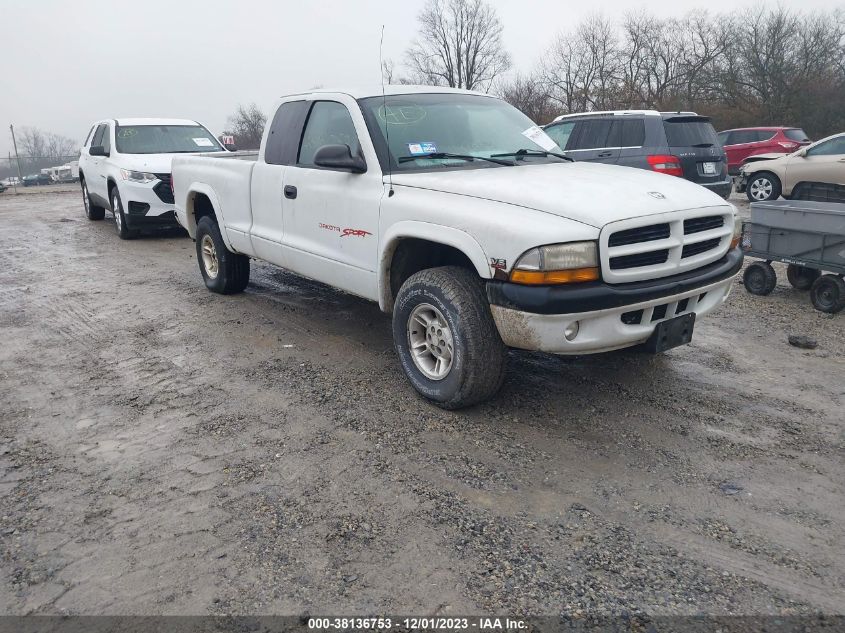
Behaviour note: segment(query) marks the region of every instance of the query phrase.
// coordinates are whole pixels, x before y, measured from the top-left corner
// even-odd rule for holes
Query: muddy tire
[[[221,294],[234,294],[242,292],[248,286],[250,271],[249,257],[229,251],[222,238],[218,225],[212,217],[206,216],[201,218],[197,226],[196,239],[197,258],[200,270],[207,288],[213,292]]]
[[[821,273],[819,270],[798,265],[793,264],[789,264],[787,268],[787,277],[790,284],[795,288],[799,290],[806,290],[810,289],[815,281],[820,277]]]
[[[749,176],[746,188],[746,194],[749,201],[756,202],[775,200],[780,197],[782,188],[780,180],[774,174],[767,172],[757,172]]]
[[[837,275],[831,274],[826,274],[819,277],[813,284],[810,293],[811,300],[815,308],[820,311],[833,314],[839,312],[845,308],[845,280]]]
[[[127,240],[135,238],[138,234],[127,226],[127,225],[122,203],[117,186],[113,186],[111,193],[111,201],[112,209],[115,221],[115,228],[120,239]]]
[[[758,261],[749,265],[746,269],[743,275],[743,282],[747,291],[752,294],[763,296],[771,293],[774,289],[777,283],[777,279],[775,271],[769,263]]]
[[[482,282],[474,272],[460,267],[448,266],[420,271],[405,281],[398,293],[393,313],[393,338],[402,368],[414,388],[423,396],[444,409],[456,409],[473,405],[487,400],[496,394],[504,380],[507,352],[494,323]]]
[[[86,216],[89,220],[96,221],[104,220],[105,215],[105,211],[104,207],[93,205],[91,202],[86,182],[84,178],[81,181],[81,185],[83,201]]]

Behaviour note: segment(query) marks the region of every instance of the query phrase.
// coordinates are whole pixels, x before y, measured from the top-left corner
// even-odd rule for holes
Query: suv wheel
[[[212,218],[206,216],[201,218],[197,226],[196,241],[197,260],[207,288],[213,292],[221,294],[233,294],[241,292],[245,289],[249,281],[250,269],[249,257],[229,251],[224,243],[217,224]]]
[[[781,184],[778,178],[769,172],[761,172],[752,175],[749,179],[746,191],[748,199],[752,202],[759,202],[777,199],[781,194]]]
[[[135,238],[135,232],[129,229],[126,223],[125,215],[123,210],[122,203],[117,186],[113,186],[111,193],[111,204],[115,222],[116,229],[119,237],[125,240]]]
[[[405,281],[398,293],[393,313],[393,334],[395,347],[405,374],[415,389],[423,396],[445,409],[457,409],[488,400],[498,391],[504,379],[507,351],[496,328],[481,281],[474,272],[462,268],[449,266],[420,271]]]
[[[105,215],[105,209],[100,206],[93,205],[90,200],[90,196],[84,177],[81,181],[82,195],[86,216],[89,220],[96,221],[103,220]]]

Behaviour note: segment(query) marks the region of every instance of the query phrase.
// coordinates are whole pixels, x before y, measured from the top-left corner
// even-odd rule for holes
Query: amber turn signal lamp
[[[529,285],[543,285],[576,283],[599,280],[599,269],[595,267],[574,269],[546,271],[532,271],[515,269],[511,272],[510,279],[513,283],[517,283]]]

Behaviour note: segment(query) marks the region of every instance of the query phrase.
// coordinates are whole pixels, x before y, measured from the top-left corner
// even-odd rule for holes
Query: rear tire
[[[840,276],[832,274],[826,274],[821,276],[814,282],[810,292],[810,296],[814,307],[820,311],[832,314],[838,313],[845,308],[845,282]]]
[[[456,409],[480,403],[494,396],[504,380],[507,350],[494,323],[482,282],[474,272],[460,267],[450,266],[420,271],[405,281],[398,293],[393,313],[393,338],[402,368],[414,388],[423,396],[442,408]]]
[[[117,186],[114,186],[111,191],[111,202],[117,233],[120,239],[126,240],[133,239],[137,234],[127,226],[122,204]]]
[[[215,220],[208,216],[203,216],[197,225],[196,240],[196,247],[198,263],[207,288],[213,292],[221,294],[234,294],[242,292],[248,286],[250,271],[249,257],[229,251],[223,240],[218,226]]]
[[[105,211],[104,207],[93,205],[90,200],[90,197],[85,179],[81,179],[81,184],[83,200],[86,216],[90,221],[99,221],[104,219],[105,215]]]
[[[815,281],[820,277],[821,273],[819,270],[793,264],[789,264],[787,268],[787,277],[791,285],[798,290],[806,290],[810,289]]]
[[[743,282],[747,291],[752,294],[763,296],[770,294],[776,286],[777,278],[775,271],[769,263],[757,261],[749,265],[746,269],[743,275]]]
[[[781,194],[782,189],[780,180],[773,174],[769,172],[759,172],[751,175],[748,179],[746,187],[746,192],[748,200],[752,202],[759,202],[772,200],[776,200]]]

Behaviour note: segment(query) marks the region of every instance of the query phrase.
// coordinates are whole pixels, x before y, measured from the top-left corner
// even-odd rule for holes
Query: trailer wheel
[[[815,308],[820,311],[833,314],[839,312],[845,308],[845,280],[838,276],[833,274],[825,274],[817,279],[813,284],[810,293],[811,300]]]
[[[787,277],[791,285],[798,290],[806,290],[810,289],[815,281],[820,277],[821,273],[819,270],[799,265],[789,264],[787,268]]]
[[[746,269],[743,275],[743,282],[747,291],[752,294],[759,295],[767,295],[771,293],[776,286],[777,278],[774,268],[769,263],[758,261],[749,265]]]

